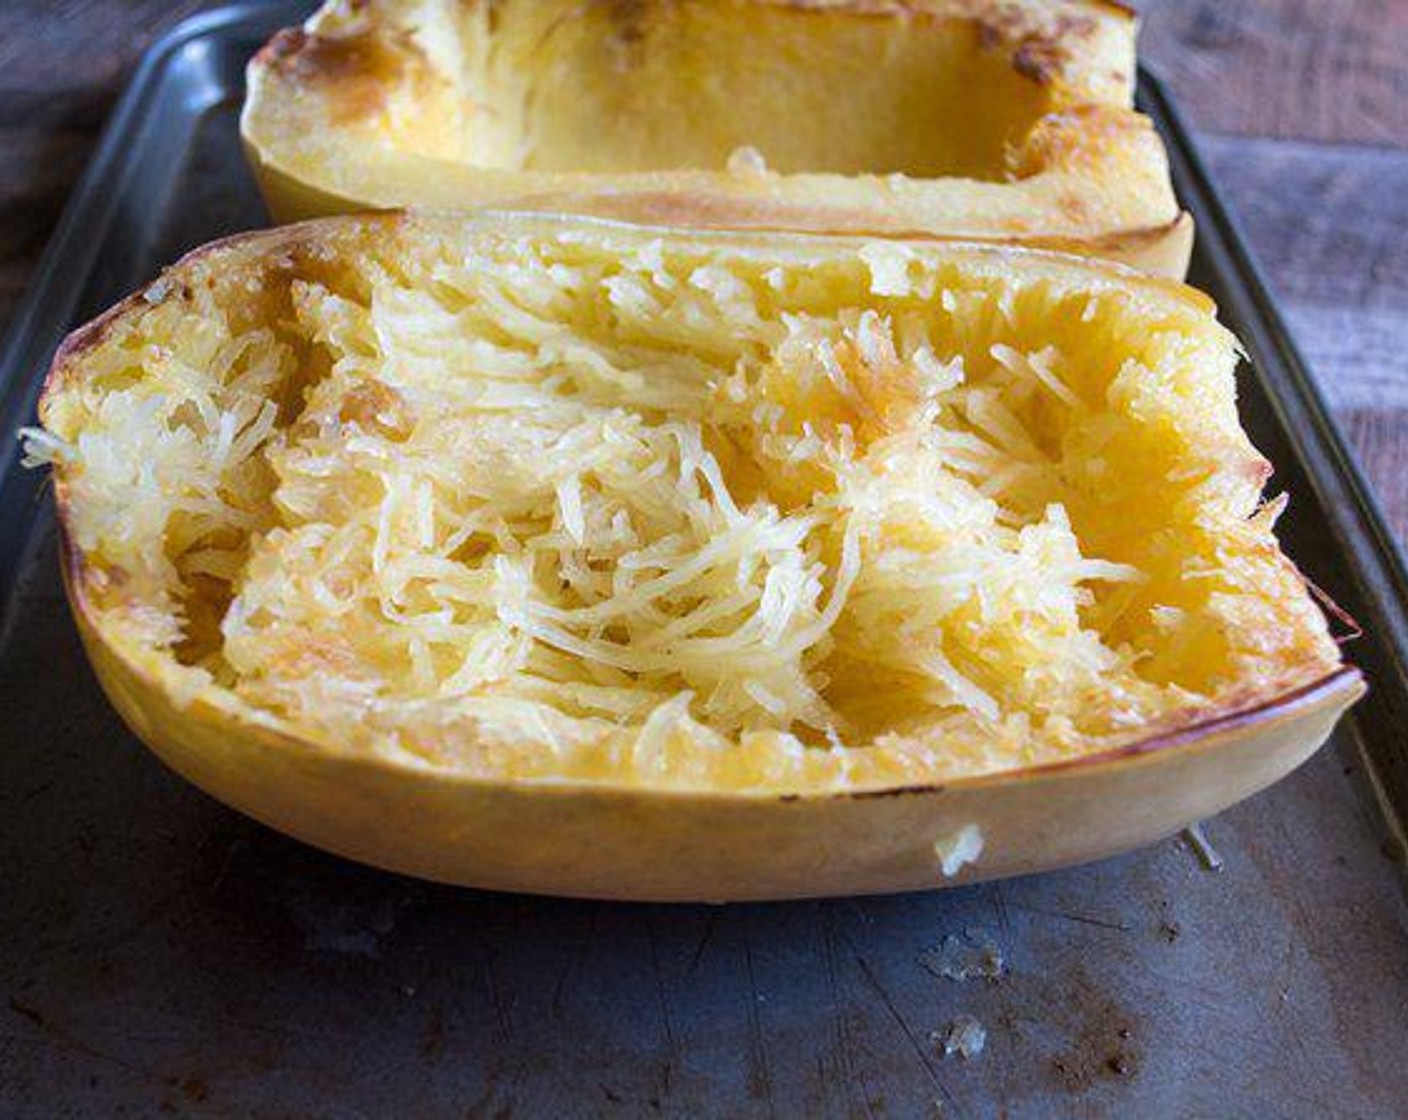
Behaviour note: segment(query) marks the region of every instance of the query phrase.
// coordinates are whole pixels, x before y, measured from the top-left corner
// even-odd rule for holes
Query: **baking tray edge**
[[[1219,311],[1233,317],[1265,395],[1310,484],[1321,513],[1350,564],[1339,593],[1345,606],[1366,632],[1352,643],[1348,656],[1368,675],[1371,691],[1347,717],[1372,794],[1396,843],[1400,876],[1408,879],[1403,853],[1408,850],[1408,747],[1394,732],[1408,723],[1408,569],[1381,507],[1344,438],[1281,313],[1269,282],[1249,249],[1239,221],[1224,203],[1216,179],[1201,155],[1184,116],[1156,71],[1140,66],[1141,108],[1152,117],[1165,141],[1177,193],[1196,221],[1198,248],[1218,273],[1232,281]]]
[[[274,13],[287,14],[289,5],[253,2],[218,7],[183,20],[150,45],[116,104],[44,250],[0,345],[0,531],[0,649],[7,638],[12,599],[41,510],[42,476],[19,466],[18,429],[33,423],[44,374],[59,343],[86,310],[84,303],[94,268],[114,226],[122,217],[125,190],[142,150],[144,134],[151,128],[160,106],[158,99],[173,62],[185,48],[257,19],[267,21]]]

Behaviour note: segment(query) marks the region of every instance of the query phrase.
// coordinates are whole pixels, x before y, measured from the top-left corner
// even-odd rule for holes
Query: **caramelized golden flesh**
[[[1332,674],[1341,663],[1321,617],[1257,507],[1267,468],[1239,430],[1234,399],[1235,344],[1196,292],[1065,257],[955,245],[684,232],[495,215],[478,221],[422,218],[344,220],[249,237],[198,254],[66,349],[46,393],[39,449],[55,461],[63,514],[80,559],[78,601],[105,642],[159,671],[174,693],[343,750],[476,775],[574,777],[701,789],[805,789],[964,777],[1084,756],[1271,701]]]

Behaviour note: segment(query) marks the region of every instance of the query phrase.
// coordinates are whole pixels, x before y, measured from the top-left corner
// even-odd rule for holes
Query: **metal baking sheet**
[[[236,121],[244,59],[298,8],[263,5],[226,8],[187,23],[154,48],[122,103],[0,354],[0,609],[0,1116],[177,1114],[198,1117],[893,1117],[1394,1116],[1408,1106],[1408,914],[1396,817],[1408,804],[1403,727],[1408,726],[1408,583],[1392,545],[1175,114],[1151,78],[1142,93],[1171,146],[1179,190],[1202,227],[1194,274],[1249,346],[1243,413],[1295,499],[1285,524],[1296,559],[1366,627],[1352,651],[1374,688],[1331,745],[1291,778],[1206,825],[1220,871],[1178,838],[1084,869],[924,895],[715,908],[564,901],[454,890],[368,870],[301,846],[224,809],[163,769],[123,728],[97,692],[63,603],[41,481],[18,468],[10,430],[29,419],[46,360],[62,334],[196,243],[265,221],[237,146]],[[987,1030],[981,1054],[945,1057],[940,1039],[964,1015]]]

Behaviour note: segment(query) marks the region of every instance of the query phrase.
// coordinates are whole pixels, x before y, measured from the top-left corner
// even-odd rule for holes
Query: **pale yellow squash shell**
[[[331,0],[302,28],[282,32],[251,62],[242,127],[247,153],[277,221],[409,205],[451,210],[488,206],[590,214],[671,225],[950,237],[1038,245],[1109,257],[1157,274],[1183,277],[1193,233],[1171,190],[1165,152],[1149,121],[1133,110],[1135,16],[1120,5],[1093,0],[644,0],[363,0]]]

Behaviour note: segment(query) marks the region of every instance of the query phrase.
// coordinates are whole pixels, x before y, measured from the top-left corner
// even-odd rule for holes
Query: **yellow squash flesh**
[[[1163,146],[1147,120],[1132,109],[1135,21],[1131,11],[1100,0],[826,0],[742,0],[624,3],[601,0],[371,0],[362,4],[333,0],[300,29],[283,31],[251,62],[241,131],[272,215],[280,221],[407,205],[449,210],[493,206],[644,220],[670,225],[949,237],[1040,245],[1116,259],[1156,274],[1183,277],[1193,230],[1174,199]]]
[[[67,342],[50,372],[32,452],[54,463],[69,598],[98,677],[123,719],[172,767],[226,803],[322,848],[397,871],[482,887],[618,898],[728,900],[919,889],[1060,866],[1126,850],[1216,812],[1281,777],[1314,751],[1362,689],[1257,503],[1268,470],[1239,429],[1234,400],[1235,345],[1197,292],[1107,264],[1042,252],[953,243],[690,232],[591,220],[495,215],[346,217],[243,236],[199,251]]]

